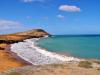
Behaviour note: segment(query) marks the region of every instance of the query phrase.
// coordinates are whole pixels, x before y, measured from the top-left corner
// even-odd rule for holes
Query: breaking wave
[[[33,64],[34,65],[38,65],[49,64],[60,63],[74,61],[80,61],[80,59],[76,58],[69,56],[71,57],[62,55],[52,52],[51,52],[39,47],[35,44],[38,42],[36,41],[40,39],[31,38],[33,39],[30,39],[24,40],[24,42],[15,43],[11,45],[11,51],[15,53],[23,59]]]

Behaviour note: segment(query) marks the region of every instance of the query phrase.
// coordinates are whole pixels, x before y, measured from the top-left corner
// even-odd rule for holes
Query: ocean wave
[[[53,52],[51,52],[39,47],[35,44],[38,42],[36,41],[40,39],[31,38],[33,39],[27,39],[23,41],[25,42],[21,42],[17,43],[11,45],[11,51],[17,53],[17,55],[24,59],[25,60],[33,64],[34,65],[40,65],[47,64],[60,63],[74,61],[80,61],[80,59],[76,58],[63,55],[58,54]]]

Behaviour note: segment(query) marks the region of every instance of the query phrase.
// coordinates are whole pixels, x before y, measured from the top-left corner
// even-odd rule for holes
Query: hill
[[[25,61],[19,57],[14,53],[10,51],[10,44],[22,41],[26,39],[33,38],[38,38],[46,36],[50,36],[50,34],[45,31],[41,29],[32,29],[32,30],[21,32],[16,33],[12,34],[0,35],[0,72],[2,72],[10,69],[24,66],[29,65],[31,64]]]
[[[50,36],[50,34],[45,31],[41,29],[32,29],[32,30],[21,32],[16,33],[12,34],[2,35],[0,35],[0,43],[13,43],[25,40],[25,39],[34,38],[38,38],[46,36]]]

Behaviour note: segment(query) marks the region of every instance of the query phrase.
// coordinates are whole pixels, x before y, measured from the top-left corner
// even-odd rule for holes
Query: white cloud
[[[26,3],[28,2],[32,2],[34,0],[21,0]]]
[[[64,19],[64,16],[60,14],[56,16],[60,19]]]
[[[27,29],[26,27],[25,27],[20,23],[19,22],[10,20],[0,19],[0,34],[12,33],[20,31]]]
[[[48,0],[21,0],[26,3],[37,2],[43,2]]]
[[[21,23],[14,21],[6,20],[2,20],[1,18],[0,23],[0,30],[1,28],[4,29],[8,29],[17,28],[21,27]]]
[[[80,8],[76,6],[66,5],[61,5],[59,8],[59,10],[69,12],[80,12],[82,10]]]

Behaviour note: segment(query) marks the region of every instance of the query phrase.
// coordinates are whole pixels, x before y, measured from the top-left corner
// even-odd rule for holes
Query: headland
[[[45,75],[55,75],[53,74],[62,75],[81,75],[82,72],[83,74],[84,75],[95,75],[100,74],[100,61],[90,60],[79,59],[77,58],[66,56],[55,53],[50,52],[43,49],[42,49],[35,44],[36,43],[36,39],[39,38],[44,37],[51,36],[50,34],[45,31],[41,29],[35,29],[31,30],[12,34],[3,35],[0,35],[0,69],[1,75],[13,75],[17,74],[18,75],[25,75],[23,74],[32,75],[40,75],[38,74]]]

